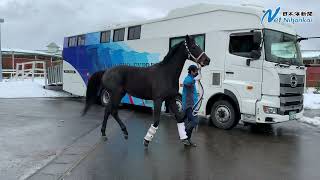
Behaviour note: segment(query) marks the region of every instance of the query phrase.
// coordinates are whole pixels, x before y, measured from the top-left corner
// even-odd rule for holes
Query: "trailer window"
[[[73,37],[69,37],[68,40],[68,47],[73,47],[77,46],[77,37],[75,36]]]
[[[253,35],[231,35],[230,37],[229,52],[232,54],[239,56],[246,57],[250,57],[250,54],[252,50],[256,50],[257,48],[254,47],[253,39]]]
[[[110,39],[111,31],[103,31],[105,32],[101,32],[100,41],[100,43],[109,43],[110,41]]]
[[[79,35],[78,38],[78,46],[84,46],[85,44],[85,35]]]
[[[141,25],[137,26],[129,27],[128,30],[128,40],[131,40],[140,39],[141,33]]]
[[[115,42],[120,41],[124,41],[125,29],[126,28],[120,28],[122,29],[118,29],[114,30],[113,41]]]
[[[196,44],[204,51],[205,51],[205,34],[201,34],[197,35],[192,35],[192,36],[195,40]],[[185,40],[185,36],[181,36],[183,37],[178,37],[170,38],[170,48],[171,48],[177,44]]]

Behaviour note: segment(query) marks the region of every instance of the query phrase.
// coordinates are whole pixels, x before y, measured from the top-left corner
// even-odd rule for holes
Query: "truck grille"
[[[297,113],[301,112],[303,108],[303,100],[304,84],[305,76],[301,75],[289,74],[279,74],[280,82],[280,110],[279,114],[284,115],[288,115],[290,111],[294,111]]]

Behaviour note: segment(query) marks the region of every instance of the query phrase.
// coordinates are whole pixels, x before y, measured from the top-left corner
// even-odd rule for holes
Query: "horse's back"
[[[155,74],[150,71],[153,71],[149,68],[146,68],[130,66],[117,66],[106,71],[103,76],[102,80],[104,87],[111,91],[121,91],[126,92],[133,96],[140,98],[149,99],[151,99],[152,85],[152,79]]]

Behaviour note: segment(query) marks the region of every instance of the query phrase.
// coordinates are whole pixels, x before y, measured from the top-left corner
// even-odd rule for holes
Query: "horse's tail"
[[[86,99],[85,106],[83,110],[82,115],[83,116],[87,113],[91,106],[96,103],[97,98],[99,94],[98,93],[100,92],[98,92],[101,88],[101,80],[104,73],[104,71],[101,71],[94,73],[90,78],[88,82],[86,93]]]

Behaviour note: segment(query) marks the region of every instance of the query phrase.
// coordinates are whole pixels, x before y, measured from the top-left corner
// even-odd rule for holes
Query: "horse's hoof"
[[[146,148],[148,147],[149,143],[150,142],[144,139],[144,142],[143,143]]]
[[[128,135],[124,135],[125,140],[128,140]]]
[[[109,139],[105,136],[101,136],[101,140],[103,141],[107,141]]]

